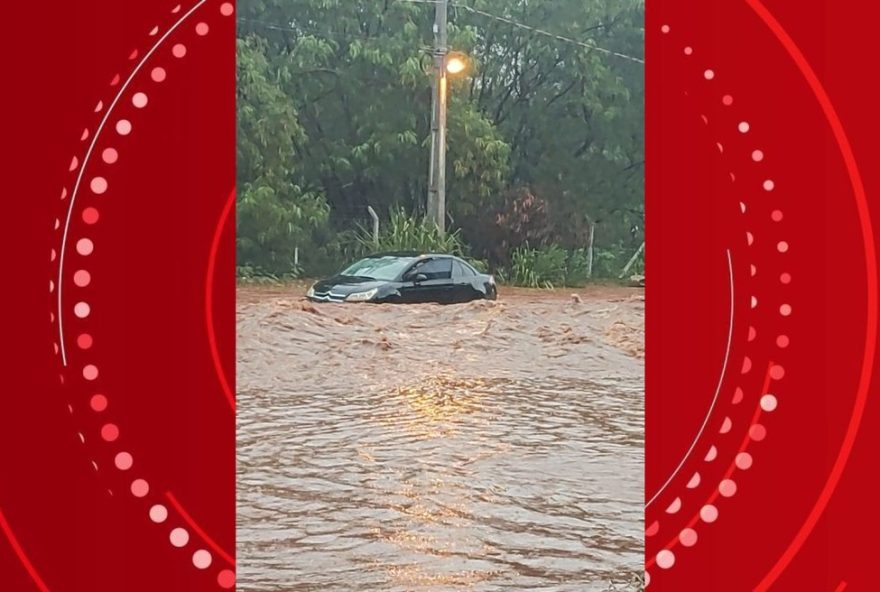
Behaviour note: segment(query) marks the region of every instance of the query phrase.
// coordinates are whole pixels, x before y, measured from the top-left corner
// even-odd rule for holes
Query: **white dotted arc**
[[[92,155],[112,114],[125,92],[147,61],[173,32],[208,0],[201,0],[173,24],[142,58],[117,93],[98,126],[82,162],[75,155],[71,160],[69,171],[77,173],[67,210],[59,252],[53,249],[50,254],[50,263],[58,262],[58,273],[49,283],[50,293],[57,293],[57,314],[50,311],[50,322],[58,322],[58,340],[52,347],[61,358],[63,368],[69,365],[63,325],[64,305],[62,289],[66,248],[77,198]],[[113,466],[124,474],[134,467],[134,457],[129,451],[121,450],[113,456]],[[144,478],[132,478],[129,487],[132,497],[139,499],[145,498],[151,493],[149,484]],[[213,555],[205,549],[197,549],[192,555],[192,563],[199,570],[208,569],[213,562]],[[103,196],[109,191],[109,183],[105,176],[93,176],[88,183],[92,196]],[[117,424],[105,422],[100,429],[101,439],[108,444],[116,443],[121,436]],[[94,241],[86,235],[76,241],[76,253],[83,258],[91,256],[95,250]],[[91,395],[89,406],[95,414],[104,414],[109,406],[109,400],[105,394]],[[89,319],[92,312],[91,304],[79,299],[72,308],[73,316],[82,321]],[[77,288],[86,289],[93,281],[88,269],[78,269],[73,274],[73,283]],[[189,532],[182,527],[171,530],[170,541],[175,547],[185,547],[189,540]],[[149,511],[149,518],[155,523],[164,523],[168,518],[168,510],[163,504],[154,504]],[[235,587],[235,573],[229,569],[223,569],[217,575],[217,582],[221,588],[228,589]],[[96,207],[90,206],[82,210],[82,222],[89,227],[98,223],[101,215]],[[82,378],[91,384],[98,380],[100,372],[95,364],[89,363],[82,366]],[[93,347],[94,340],[90,333],[82,332],[76,338],[76,347],[85,353]],[[131,105],[141,111],[149,105],[149,98],[146,92],[138,91],[131,96]],[[114,127],[118,136],[125,137],[133,132],[131,120],[121,118],[116,121]],[[114,165],[119,159],[118,149],[108,146],[101,152],[101,160],[107,165]],[[153,83],[163,83],[167,77],[167,71],[161,67],[154,67],[149,74]],[[187,52],[185,44],[177,43],[170,52],[176,58],[183,58]],[[227,17],[234,13],[233,3],[225,2],[220,7],[220,14]],[[195,27],[196,34],[203,37],[209,33],[208,23],[200,22]],[[61,219],[55,218],[53,227],[56,231],[62,229]],[[122,79],[116,74],[109,85],[116,87]],[[105,107],[103,101],[99,101],[94,112],[101,113]],[[90,136],[89,130],[85,128],[80,141],[86,141]],[[66,186],[61,193],[61,201],[67,200],[68,192]],[[138,51],[134,50],[129,56],[130,61],[137,59]],[[148,33],[152,37],[159,33],[157,26]],[[84,445],[86,437],[80,432],[77,436]],[[98,464],[93,459],[90,464],[98,471]],[[177,14],[181,7],[177,5],[171,12]],[[72,415],[75,407],[69,403],[68,408]],[[60,378],[63,385],[65,379],[63,373]]]
[[[750,442],[761,442],[766,436],[766,428],[757,421],[761,412],[769,413],[775,411],[778,405],[777,396],[766,392],[759,400],[759,411],[749,429],[745,447]],[[659,568],[665,570],[672,568],[677,560],[672,548],[663,548],[653,558]],[[743,471],[750,469],[753,463],[753,456],[742,449],[735,457],[731,470],[737,469]],[[717,521],[719,513],[716,505],[707,502],[700,510],[699,517],[706,525]],[[718,485],[717,494],[725,498],[733,497],[737,490],[736,481],[726,476]],[[685,547],[693,547],[697,541],[697,532],[689,526],[679,533],[676,542]],[[784,367],[772,363],[768,370],[769,379],[780,380],[784,377]],[[751,160],[755,163],[763,162],[765,156],[763,150],[755,149],[751,152]],[[780,350],[788,347],[790,341],[787,335],[779,335],[775,341]],[[777,188],[773,179],[765,179],[761,186],[767,194]],[[732,429],[732,420],[726,416],[718,433],[725,434]],[[779,314],[783,317],[791,316],[792,306],[784,302],[779,308]],[[677,513],[681,507],[681,499],[677,497],[667,509],[667,513]],[[785,254],[790,250],[787,241],[777,241],[776,248],[779,254]],[[688,489],[696,488],[700,482],[700,474],[696,471],[687,485]],[[746,134],[752,129],[748,121],[741,121],[736,128],[742,134]],[[712,444],[704,460],[711,463],[717,456],[717,448]],[[737,386],[732,402],[735,406],[743,400],[743,390]],[[646,531],[646,536],[655,536],[659,530],[659,523],[655,521]],[[770,214],[774,223],[783,220],[783,211],[776,209]],[[715,70],[707,69],[703,71],[704,80],[711,81],[716,78]],[[747,374],[751,369],[751,361],[747,356],[743,362],[742,374]],[[784,285],[791,283],[791,275],[787,272],[780,275],[780,282]],[[721,102],[725,106],[730,106],[734,103],[732,95],[724,95]],[[753,342],[758,332],[750,326],[748,340]],[[685,46],[684,56],[692,56],[695,50],[690,46]],[[746,233],[748,247],[754,245],[754,235]],[[668,25],[662,25],[661,32],[666,35],[672,30]],[[645,571],[646,586],[651,583],[650,571]],[[747,207],[745,202],[740,202],[741,213],[746,214]],[[758,306],[757,298],[752,295],[751,300],[753,309]],[[756,266],[750,265],[751,277],[757,274]],[[719,141],[716,145],[720,153],[724,153],[723,145]],[[735,181],[735,175],[730,173],[731,181]],[[708,126],[708,120],[704,114],[703,120]]]

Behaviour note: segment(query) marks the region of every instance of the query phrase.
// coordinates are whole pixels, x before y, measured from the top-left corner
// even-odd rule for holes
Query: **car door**
[[[448,303],[454,301],[454,286],[452,282],[452,258],[430,258],[417,262],[404,277],[405,286],[400,289],[402,301],[419,303],[430,302]],[[411,278],[421,274],[425,276],[425,280],[415,281]]]
[[[460,261],[454,259],[453,268],[453,278],[455,297],[455,301],[460,303],[472,301],[476,296],[473,284],[475,278],[475,274],[467,265]]]

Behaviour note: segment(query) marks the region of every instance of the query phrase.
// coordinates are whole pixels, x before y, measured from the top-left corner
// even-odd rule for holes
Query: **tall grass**
[[[364,226],[360,227],[357,233],[356,242],[360,254],[367,254],[379,252],[412,251],[423,253],[433,252],[463,256],[465,249],[458,231],[442,234],[436,225],[425,220],[411,217],[404,210],[396,210],[391,213],[388,223],[380,227],[378,242],[374,241],[372,230]]]
[[[503,284],[534,288],[581,287],[594,278],[616,279],[633,252],[632,248],[621,244],[594,250],[591,276],[587,249],[568,250],[555,245],[538,248],[518,248],[511,253],[510,262],[502,268],[491,268],[487,262],[468,257],[469,250],[462,240],[458,230],[443,235],[433,223],[408,215],[402,208],[391,212],[389,219],[380,226],[378,241],[374,240],[371,228],[360,224],[355,230],[337,232],[328,238],[324,246],[302,251],[307,267],[293,267],[285,273],[272,272],[257,266],[238,266],[237,275],[242,281],[288,281],[308,274],[319,275],[333,272],[359,258],[379,252],[412,251],[419,253],[442,253],[456,255],[466,260],[482,273],[494,272]],[[631,275],[644,274],[644,257],[642,254],[630,270]]]
[[[593,276],[596,277],[616,279],[619,275],[626,264],[635,252],[635,248],[631,246],[619,245],[598,249],[594,252]],[[644,253],[638,257],[629,271],[629,275],[644,275],[645,265]]]
[[[302,277],[303,272],[301,267],[293,266],[289,272],[282,274],[272,273],[258,266],[245,266],[236,266],[236,274],[237,280],[246,283],[260,284],[263,283],[279,283],[291,281]]]
[[[557,246],[552,246],[539,249],[532,249],[524,248],[515,250],[512,255],[510,265],[498,274],[504,283],[518,286],[536,288],[574,287],[584,285],[588,280],[588,257],[584,250],[567,251]]]

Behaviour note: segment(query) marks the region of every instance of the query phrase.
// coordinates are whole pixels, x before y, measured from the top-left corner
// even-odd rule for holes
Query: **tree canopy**
[[[595,48],[639,58],[643,57],[644,5],[640,0],[470,0],[450,6],[449,44],[469,57],[468,72],[451,80],[449,104],[447,202],[450,223],[477,257],[503,262],[509,249],[529,242],[582,248],[591,222],[596,222],[596,246],[610,248],[632,242],[631,228],[643,225],[643,64]],[[291,269],[294,246],[301,248],[305,265],[336,264],[345,232],[367,221],[367,205],[384,217],[402,208],[416,217],[424,213],[430,140],[431,80],[428,73],[434,6],[430,3],[395,0],[243,0],[239,2],[238,76],[238,163],[239,187],[238,230],[240,263],[278,272]]]

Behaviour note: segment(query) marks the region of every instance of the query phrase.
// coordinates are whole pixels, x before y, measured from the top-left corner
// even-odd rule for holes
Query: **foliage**
[[[481,273],[490,273],[490,267],[486,260],[470,257],[464,257],[465,261],[467,261],[476,270]]]
[[[503,281],[513,285],[534,288],[552,288],[563,283],[565,274],[565,252],[555,246],[549,249],[543,250],[518,249],[513,252],[510,265],[503,271],[502,276]]]
[[[632,256],[634,255],[638,248],[625,245],[619,244],[608,248],[597,249],[594,254],[594,277],[609,278],[618,278],[623,269]],[[643,254],[638,257],[629,271],[629,275],[644,275],[644,256]]]
[[[369,206],[382,213],[404,209],[418,217],[424,213],[430,133],[430,77],[425,74],[432,37],[433,5],[385,0],[241,0],[238,4],[239,262],[282,274],[291,267],[293,248],[299,246],[307,269],[337,265],[359,247],[351,235]],[[589,223],[596,223],[596,249],[636,248],[642,239],[630,229],[643,226],[643,66],[573,43],[567,43],[455,7],[450,12],[450,46],[469,55],[473,63],[467,76],[450,79],[447,170],[447,201],[450,224],[459,242],[473,246],[473,252],[496,266],[509,264],[513,249],[556,244],[568,249],[585,247]],[[538,0],[468,0],[474,8],[590,44],[641,57],[644,53],[644,3],[639,0]]]
[[[572,44],[566,44],[499,21],[461,19],[461,33],[453,36],[453,43],[462,44],[480,60],[471,85],[470,98],[509,142],[511,153],[511,180],[513,186],[529,186],[555,210],[587,214],[602,227],[596,238],[614,243],[624,238],[634,223],[641,224],[643,186],[642,169],[643,157],[644,73],[641,65]],[[642,55],[644,5],[640,2],[621,0],[559,0],[527,3],[502,0],[475,0],[474,7],[579,40],[583,40],[630,55]],[[559,230],[565,230],[564,218],[557,219]]]
[[[575,249],[567,253],[565,273],[565,286],[572,287],[577,287],[582,286],[588,282],[590,278],[588,272],[590,271],[589,264],[589,255],[587,249]]]
[[[276,283],[298,279],[302,277],[300,268],[296,268],[292,272],[281,275],[274,274],[262,268],[249,266],[237,266],[236,271],[238,280],[250,283]]]
[[[311,233],[328,221],[329,208],[320,191],[305,191],[295,182],[297,171],[294,165],[295,145],[305,141],[306,136],[298,121],[297,114],[272,79],[273,75],[266,54],[266,44],[256,38],[238,42],[238,126],[237,163],[239,184],[237,210],[238,259],[243,264],[272,273],[290,273],[294,268],[294,250],[311,244]]]
[[[519,248],[513,252],[510,265],[502,271],[501,277],[504,282],[513,285],[534,288],[570,287],[583,285],[587,280],[588,258],[585,250],[566,251],[557,246],[552,246],[539,249]]]
[[[537,197],[527,188],[519,188],[506,192],[499,208],[486,214],[487,219],[478,220],[478,224],[485,230],[474,238],[474,248],[497,265],[508,264],[513,251],[528,245],[543,246],[553,241],[553,229],[550,222],[547,201]]]
[[[378,237],[378,242],[374,241],[372,231],[362,226],[356,238],[362,253],[409,251],[441,253],[463,256],[463,246],[457,231],[442,235],[436,225],[427,222],[407,215],[405,211],[397,209],[391,213],[390,222],[381,231]]]

